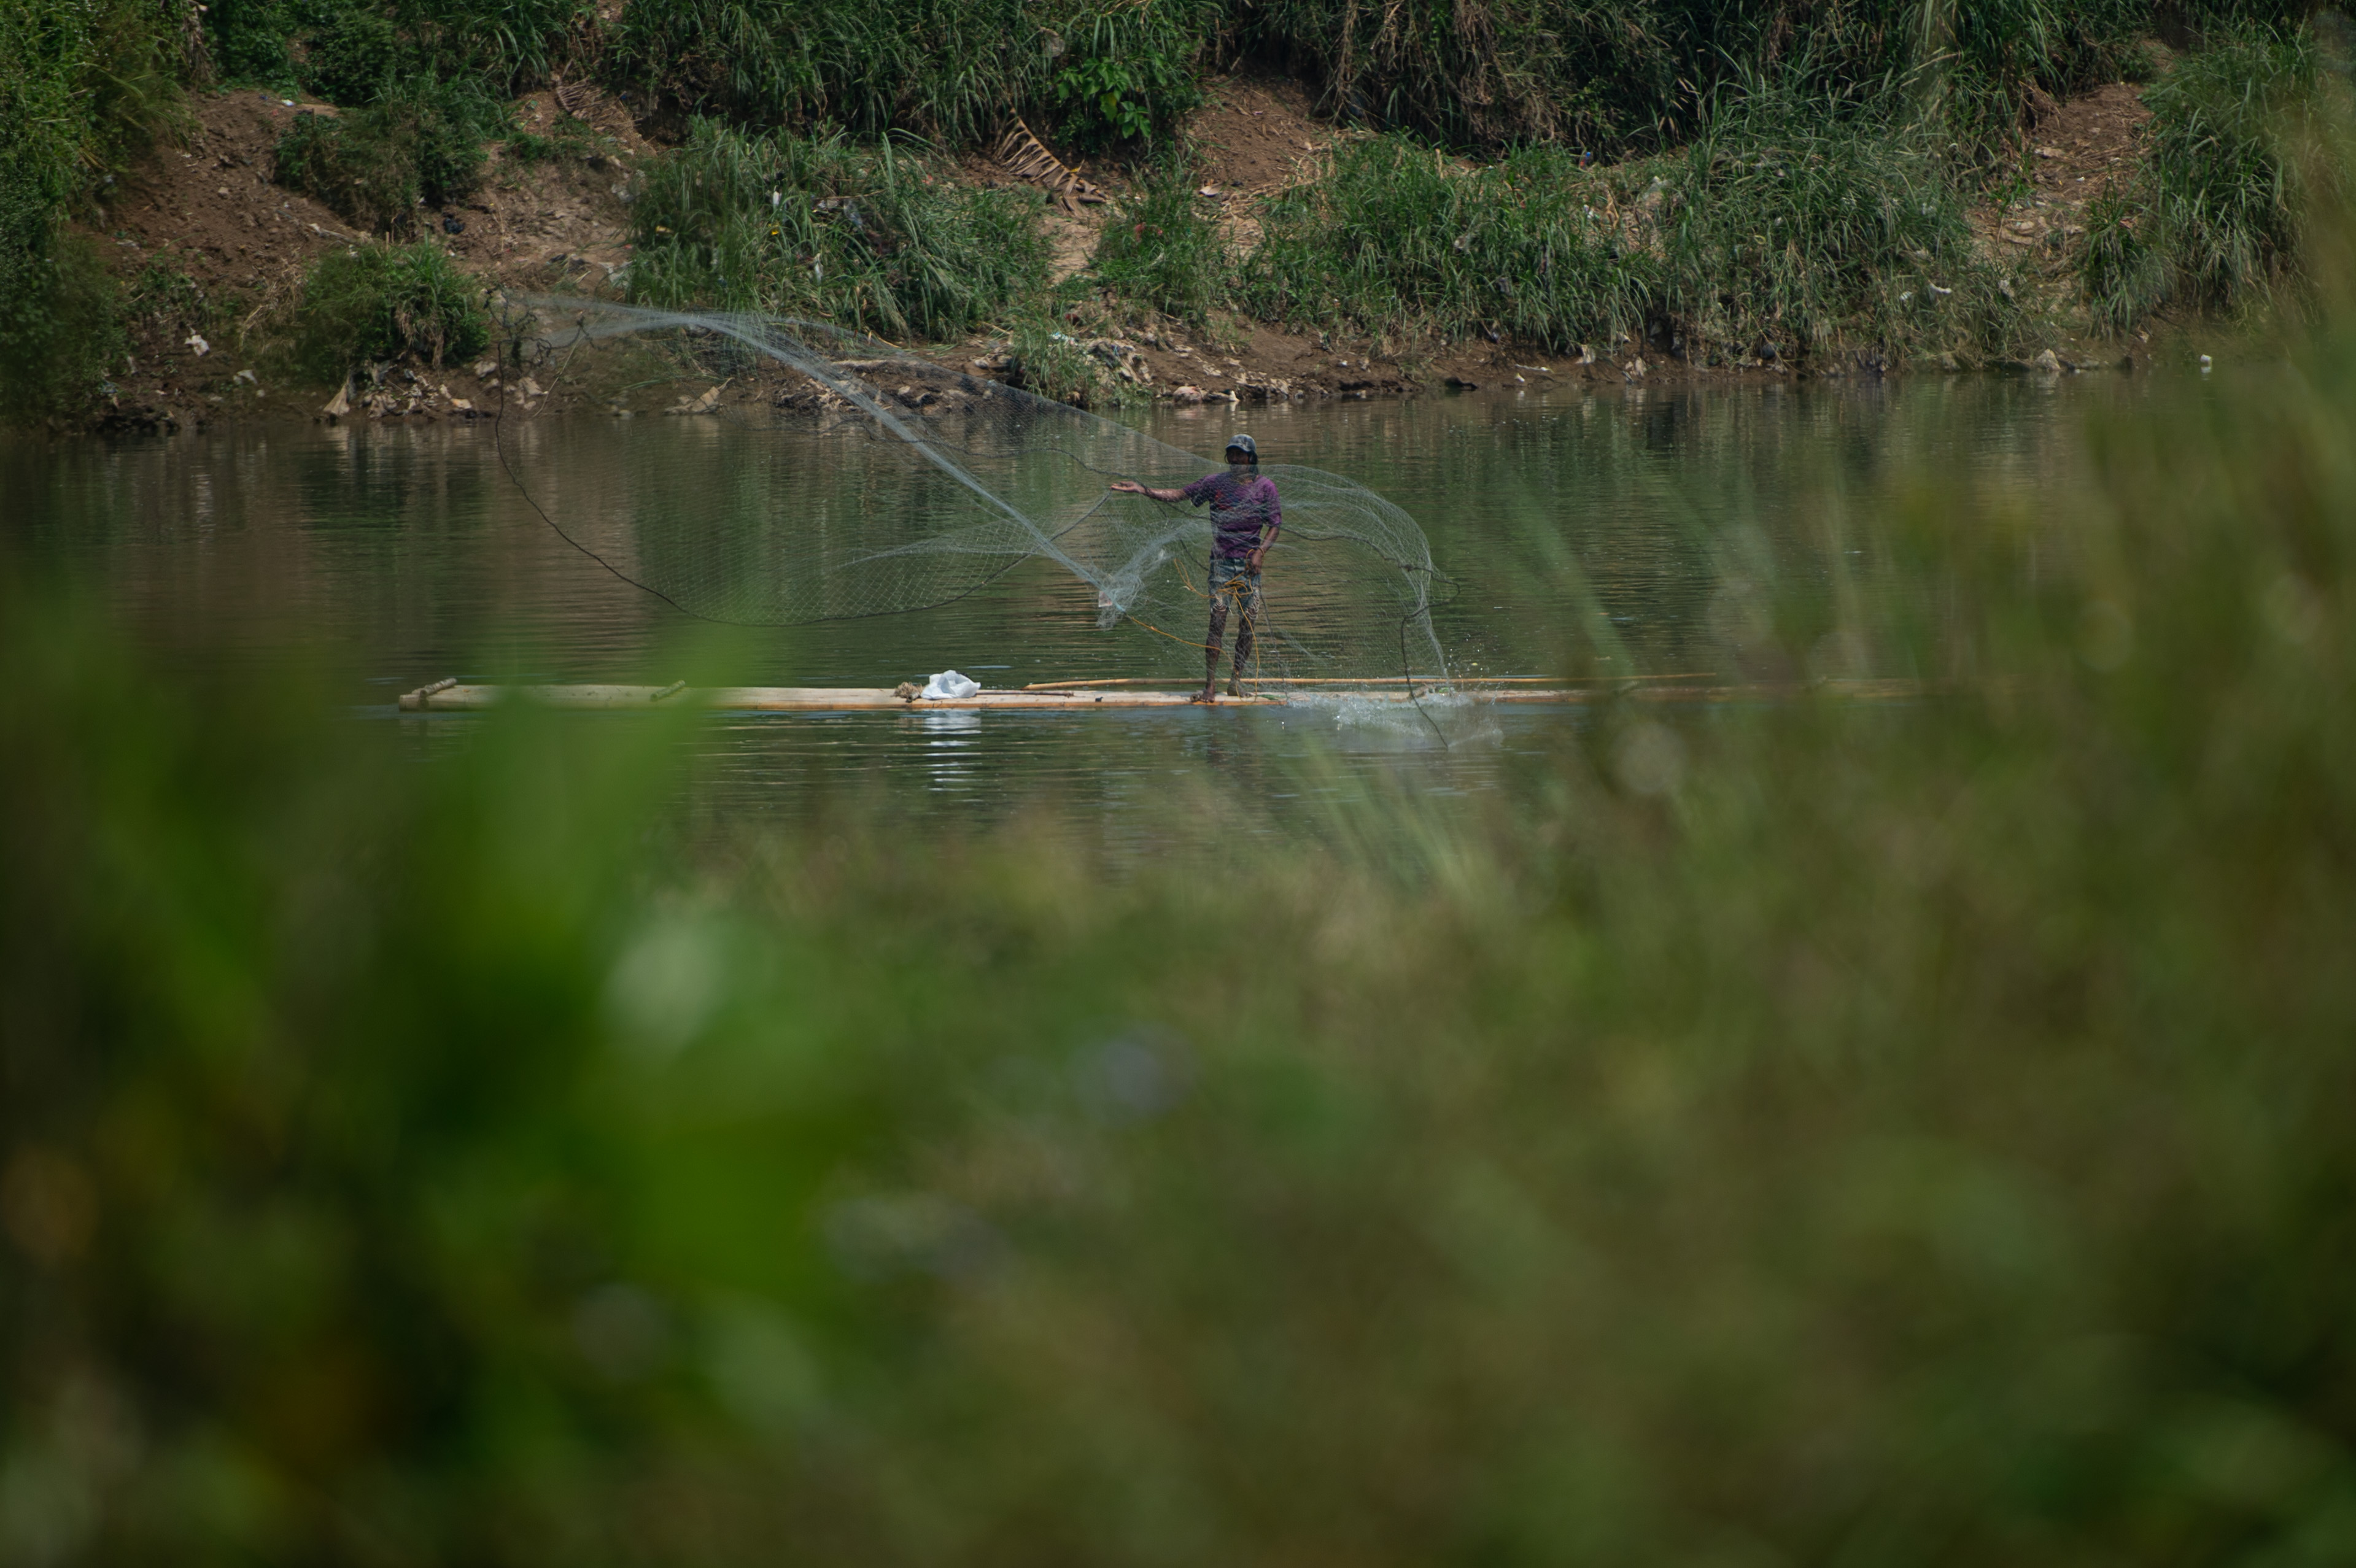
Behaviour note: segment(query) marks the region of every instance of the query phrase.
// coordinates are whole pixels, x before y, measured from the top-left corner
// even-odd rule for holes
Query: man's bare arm
[[[1282,520],[1280,507],[1271,507],[1271,515],[1268,520],[1258,543],[1250,557],[1252,568],[1256,571],[1260,570],[1267,550],[1272,547],[1281,531]]]
[[[1162,502],[1177,502],[1185,498],[1183,490],[1179,488],[1162,489],[1148,487],[1132,481],[1123,480],[1113,483],[1109,488],[1118,493],[1140,495]]]

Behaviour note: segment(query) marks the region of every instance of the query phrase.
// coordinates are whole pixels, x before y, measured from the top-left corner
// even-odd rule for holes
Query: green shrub
[[[2086,207],[2086,235],[2078,260],[2078,274],[2092,320],[2098,330],[2115,334],[2126,332],[2166,299],[2169,270],[2166,254],[2145,231],[2150,221],[2150,212],[2126,189],[2107,187]]]
[[[1129,302],[1202,326],[1211,313],[1227,304],[1235,273],[1217,223],[1207,211],[1186,166],[1173,160],[1152,169],[1130,196],[1119,201],[1105,222],[1092,261],[1092,274],[1108,290]]]
[[[1684,152],[1596,171],[1564,148],[1529,147],[1465,172],[1411,138],[1391,135],[1342,148],[1330,175],[1262,208],[1263,241],[1246,267],[1248,297],[1259,314],[1297,325],[1516,337],[1558,349],[1658,327],[1691,353],[1744,353],[1764,342],[1791,356],[1852,345],[1917,350],[1982,341],[1997,333],[2006,312],[1996,281],[1972,254],[1961,200],[1940,163],[1913,136],[1763,94],[1728,101]]]
[[[62,243],[63,223],[74,206],[103,193],[156,134],[180,122],[178,38],[165,10],[135,0],[83,0],[53,5],[34,0],[0,0],[0,401],[11,417],[66,411],[85,400],[100,383],[119,330],[111,315],[114,290],[93,250]]]
[[[1011,331],[1005,354],[1009,381],[1041,397],[1083,408],[1104,400],[1109,389],[1103,367],[1053,316],[1033,313],[1019,318]]]
[[[1994,145],[2009,137],[2030,88],[2062,91],[2114,74],[2149,27],[2148,0],[1873,0],[1828,7],[1800,0],[1751,0],[1702,6],[1668,0],[1403,0],[1377,6],[1347,0],[1266,0],[1245,12],[1244,36],[1255,45],[1312,64],[1327,84],[1328,103],[1344,116],[1462,144],[1494,146],[1555,140],[1598,152],[1654,149],[1697,133],[1722,96],[1759,84],[1777,93],[1858,104],[1891,98],[1936,101],[1951,129],[1971,145]]]
[[[1885,81],[1895,95],[1935,100],[1940,127],[1984,158],[2001,157],[2021,139],[2024,109],[2033,88],[2062,96],[2138,70],[2150,26],[2150,0],[1937,0],[1920,8],[1890,4],[1868,7],[1844,28],[1840,62],[1809,80],[1784,82],[1785,91],[1825,92],[1861,105],[1872,103]],[[1806,16],[1798,5],[1783,5],[1771,28],[1804,27]]]
[[[1394,134],[1342,147],[1330,175],[1262,205],[1262,242],[1246,264],[1245,291],[1256,313],[1297,325],[1347,327],[1364,331],[1429,330],[1451,338],[1493,332],[1554,345],[1614,336],[1642,322],[1659,289],[1658,262],[1614,222],[1620,194],[1607,177],[1584,170],[1576,155],[1558,147],[1528,147],[1472,171],[1456,171],[1432,148]]]
[[[1055,36],[1061,49],[1044,91],[1058,133],[1082,148],[1101,148],[1126,142],[1149,142],[1205,99],[1197,81],[1198,57],[1216,27],[1218,7],[1209,0],[1149,0],[1143,4],[1117,4],[1072,15],[1066,24],[1071,32]]]
[[[574,38],[597,24],[598,9],[592,0],[407,0],[399,13],[415,36],[431,40],[440,59],[465,61],[475,75],[496,92],[510,95],[530,84],[544,81],[571,58]]]
[[[2286,149],[2297,139],[2299,117],[2313,105],[2319,81],[2319,52],[2313,33],[2302,28],[2285,35],[2251,33],[2185,60],[2144,93],[2153,116],[2145,133],[2144,185],[2158,244],[2168,254],[2173,291],[2192,304],[2225,307],[2274,279],[2299,251],[2301,203],[2297,171]]]
[[[293,319],[294,355],[299,371],[323,383],[339,380],[349,371],[375,363],[412,357],[435,368],[465,359],[488,346],[491,326],[477,284],[458,271],[443,251],[428,240],[407,245],[372,245],[327,253],[309,270]]]
[[[70,232],[59,235],[32,270],[32,283],[14,299],[0,303],[0,419],[27,421],[80,413],[100,394],[123,350],[120,289],[106,268],[99,245],[85,235]]]
[[[316,23],[300,35],[305,52],[296,74],[306,91],[330,103],[355,108],[371,106],[389,95],[402,78],[422,71],[432,72],[434,62],[420,59],[414,44],[403,37],[388,8],[360,4],[315,9]]]
[[[0,351],[14,359],[29,352],[31,327],[22,317],[51,287],[51,247],[65,205],[80,192],[80,128],[76,123],[77,72],[45,56],[50,44],[28,6],[0,5]]]
[[[400,235],[413,229],[420,202],[436,208],[466,198],[478,188],[487,155],[483,139],[504,129],[505,112],[468,84],[414,78],[369,108],[337,114],[301,113],[276,146],[276,180],[281,184],[312,196],[355,223],[380,233]]]
[[[208,51],[217,74],[227,82],[264,84],[276,91],[291,91],[298,86],[298,74],[288,48],[289,9],[284,0],[208,0],[202,25]]]
[[[801,129],[829,121],[869,135],[899,126],[951,142],[981,140],[1051,68],[1047,42],[1022,0],[878,0],[871,5],[841,5],[817,0],[638,0],[623,14],[614,44],[616,68],[646,91],[665,93],[699,111],[725,114],[749,125]]]
[[[1851,346],[1921,353],[1997,346],[2010,313],[1996,277],[1976,252],[1954,175],[1918,133],[1880,123],[1872,113],[1837,114],[1832,106],[1760,91],[1730,101],[1683,152],[1659,161],[1658,230],[1664,261],[1662,306],[1694,347],[1740,351],[1766,341],[1785,357]]]
[[[419,192],[428,205],[438,207],[470,197],[479,187],[486,154],[485,140],[503,133],[509,121],[505,108],[464,87],[445,87],[412,95],[397,94],[367,114],[379,117],[413,149]]]
[[[2260,28],[2286,33],[2305,24],[2319,8],[2315,0],[2157,0],[2152,7],[2153,20],[2158,33],[2182,50],[2197,51]]]
[[[345,108],[368,107],[402,82],[423,74],[442,80],[466,80],[501,96],[544,79],[565,59],[573,30],[594,14],[582,0],[212,0],[204,13],[205,32],[219,69],[226,77],[301,88]]]
[[[896,138],[862,147],[843,138],[746,133],[699,118],[682,147],[646,168],[633,209],[635,251],[628,277],[633,298],[658,305],[703,304],[811,317],[890,336],[955,337],[1044,288],[1047,251],[1039,229],[1040,197],[1026,190],[973,188],[954,181],[920,145]]]
[[[1462,7],[1443,0],[1409,0],[1380,6],[1352,5],[1345,0],[1266,0],[1251,11],[1246,35],[1259,48],[1297,60],[1324,84],[1327,107],[1346,121],[1417,131],[1446,142],[1494,147],[1539,140],[1596,149],[1646,144],[1675,133],[1673,122],[1686,107],[1678,75],[1692,51],[1682,20],[1655,4],[1590,4],[1579,0],[1486,0]]]
[[[398,139],[390,127],[353,112],[348,124],[343,117],[302,112],[274,147],[274,178],[279,185],[313,197],[355,224],[379,233],[404,233],[412,227],[421,189],[413,150]]]
[[[2318,37],[2305,26],[2284,31],[2211,16],[2211,48],[2185,58],[2143,94],[2153,113],[2144,133],[2144,158],[2130,185],[2094,203],[2078,263],[2080,281],[2098,324],[2121,332],[2166,302],[2209,310],[2233,310],[2289,283],[2302,245],[2306,212],[2318,200],[2333,208],[2351,194],[2346,174],[2334,160],[2313,158],[2318,126],[2349,112],[2344,89],[2320,123],[2327,80]],[[2315,174],[2327,182],[2320,192],[2305,188]]]
[[[622,16],[614,45],[616,69],[642,88],[750,124],[806,130],[833,123],[870,136],[900,127],[950,144],[988,141],[1016,113],[1033,112],[1035,129],[1092,145],[1153,134],[1197,101],[1196,58],[1223,24],[1226,7],[1216,0],[880,0],[862,5],[826,0],[635,0]]]

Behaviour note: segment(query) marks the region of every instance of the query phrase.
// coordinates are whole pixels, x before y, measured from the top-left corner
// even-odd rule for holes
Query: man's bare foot
[[[1228,696],[1240,699],[1244,694],[1240,691],[1239,681],[1232,677],[1226,690]]]
[[[1207,684],[1203,690],[1191,696],[1190,702],[1207,705],[1215,703],[1216,696],[1213,686]]]

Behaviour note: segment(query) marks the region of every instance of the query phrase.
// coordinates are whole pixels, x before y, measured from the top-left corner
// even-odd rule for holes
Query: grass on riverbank
[[[841,125],[871,136],[903,128],[950,144],[986,142],[1017,112],[1039,115],[1041,126],[1085,146],[1151,137],[1201,100],[1197,79],[1226,18],[1219,0],[883,0],[850,6],[825,0],[637,0],[623,14],[615,41],[615,68],[622,80],[701,112],[721,113],[758,127]]]
[[[988,139],[1012,114],[1031,114],[1035,127],[1087,148],[1153,136],[1197,100],[1205,69],[1246,54],[1286,63],[1316,85],[1336,119],[1492,151],[1542,141],[1615,156],[1680,144],[1698,130],[1723,92],[1763,81],[1776,91],[1868,106],[1895,97],[1938,114],[1951,135],[1987,151],[2011,136],[2033,91],[2064,92],[2134,68],[2157,16],[2152,0],[1997,0],[1988,4],[1878,0],[1826,10],[1788,0],[1697,7],[1644,0],[1408,0],[1376,7],[1339,0],[1160,0],[1118,5],[1097,0],[883,0],[860,7],[806,0],[637,0],[622,14],[613,56],[621,80],[691,107],[762,126],[841,124],[868,135],[900,127],[951,143]],[[2236,18],[2295,23],[2307,10],[2294,0],[2211,0],[2167,8],[2187,28]]]
[[[182,41],[159,8],[125,0],[52,6],[37,0],[0,0],[0,419],[29,419],[69,409],[95,394],[119,336],[117,290],[94,246],[66,234],[66,215],[93,192],[107,189],[157,137],[179,124],[183,114],[178,95]]]
[[[2010,311],[1996,278],[1974,254],[1956,183],[1918,135],[1888,127],[1846,124],[1811,106],[1760,96],[1722,111],[1682,153],[1598,171],[1562,149],[1535,148],[1462,171],[1408,138],[1384,138],[1343,149],[1330,177],[1269,205],[1263,242],[1245,269],[1247,296],[1260,314],[1294,324],[1374,333],[1507,336],[1556,349],[1612,345],[1632,335],[1708,363],[1822,355],[1849,346],[1915,354],[1993,349],[2004,337]]]
[[[397,96],[421,78],[442,83],[465,82],[493,95],[505,95],[541,80],[570,63],[585,38],[584,8],[573,0],[211,0],[201,17],[213,68],[222,79],[296,90],[347,108],[366,108]]]
[[[836,150],[801,174],[857,210],[894,204],[907,231],[877,241],[819,213],[771,233],[745,187],[724,222],[707,202],[692,230],[657,222],[641,292],[679,303],[776,303],[899,336],[954,336],[987,321],[1055,355],[1035,230],[1012,200],[931,200],[894,176],[889,133],[916,126],[946,151],[987,142],[1017,112],[1062,146],[1175,156],[1166,132],[1238,50],[1299,66],[1343,121],[1391,125],[1385,146],[1276,206],[1275,243],[1238,272],[1174,177],[1146,181],[1126,229],[1108,234],[1096,260],[1108,306],[1203,322],[1238,304],[1267,318],[1400,337],[1514,332],[1550,350],[1637,333],[1630,347],[1687,345],[1736,362],[1763,351],[1899,358],[2025,348],[2016,301],[1951,244],[1960,209],[2032,95],[2141,67],[2126,39],[2154,25],[2196,50],[2166,84],[2154,174],[2098,209],[2082,270],[2095,321],[2126,325],[2166,301],[2206,311],[2275,289],[2297,248],[2295,198],[2265,113],[2315,89],[2316,37],[2286,0],[2006,0],[1992,5],[1864,4],[1821,15],[1772,0],[1703,12],[1642,0],[1337,7],[1339,0],[1152,0],[1144,5],[1085,0],[885,0],[860,8],[792,0],[637,0],[608,21],[570,1],[227,0],[198,11],[102,0],[60,7],[0,0],[0,400],[14,417],[75,417],[101,405],[128,308],[100,246],[59,244],[69,214],[94,222],[132,151],[185,115],[179,91],[209,75],[317,93],[346,112],[303,120],[278,148],[276,177],[392,240],[413,236],[422,208],[466,197],[511,93],[559,72],[630,92],[661,138],[689,133],[654,193],[703,177],[719,152],[678,111],[703,105],[732,116],[727,134]],[[1434,138],[1494,155],[1462,188],[1419,164]],[[1577,155],[1655,148],[1597,176]],[[518,160],[562,152],[559,141],[522,140]],[[2262,24],[2289,41],[2260,48],[2246,41]],[[1430,225],[1456,225],[1437,252]]]
[[[421,203],[438,209],[472,196],[480,185],[487,139],[499,135],[509,123],[505,109],[471,84],[437,82],[422,77],[390,89],[368,107],[342,115],[300,115],[275,148],[274,176],[279,185],[313,197],[344,218],[375,234],[402,237],[416,230]]]
[[[503,714],[425,756],[280,684],[210,690],[126,652],[106,621],[46,583],[7,582],[0,769],[0,1538],[54,1560],[641,1562],[876,1563],[1827,1560],[1862,1564],[2342,1559],[2356,1549],[2355,1149],[2356,981],[2356,301],[2339,296],[2291,367],[2155,395],[2097,432],[2095,491],[2083,514],[1930,470],[1900,480],[1794,572],[1815,588],[1866,547],[1937,590],[1890,596],[1869,629],[1942,695],[1869,710],[1806,700],[1674,725],[1610,709],[1564,735],[1539,788],[1480,828],[1443,828],[1398,798],[1336,804],[1333,844],[1233,848],[1251,800],[1173,802],[1173,854],[1123,878],[1052,833],[913,837],[888,818],[707,838],[677,812],[679,719]]]
[[[331,384],[371,364],[396,363],[406,358],[437,370],[462,363],[491,344],[490,325],[479,286],[452,265],[446,255],[429,241],[408,244],[358,246],[327,253],[310,269],[289,324],[289,353],[297,370],[317,383]]]
[[[1976,251],[1965,219],[1970,186],[1919,128],[1863,118],[1846,122],[1824,104],[1760,93],[1740,99],[1661,167],[1660,249],[1665,263],[1657,308],[1703,357],[1739,360],[1769,352],[1786,360],[1829,354],[1847,347],[1901,357],[1993,354],[2005,347],[2019,314],[1999,276]]]
[[[2079,272],[2096,322],[2123,332],[2164,304],[2226,313],[2263,301],[2288,283],[2302,246],[2303,215],[2314,206],[2334,210],[2348,198],[2346,165],[2318,140],[2351,120],[2345,80],[2326,70],[2321,42],[2311,28],[2239,30],[2214,40],[2208,51],[2188,58],[2145,94],[2153,112],[2142,165],[2093,213]]]
[[[2133,0],[2003,0],[1974,5],[1876,0],[1826,9],[1783,0],[1696,7],[1670,5],[1596,5],[1550,0],[1462,6],[1451,0],[1417,0],[1375,8],[1338,0],[1267,0],[1250,26],[1268,44],[1315,60],[1336,109],[1371,123],[1414,129],[1456,144],[1493,147],[1550,140],[1604,155],[1659,150],[1700,133],[1720,95],[1762,81],[1780,92],[1868,106],[1896,96],[1938,111],[1951,133],[1976,148],[2008,136],[2031,91],[2061,91],[2115,76],[2151,25],[2151,5]]]
[[[1213,312],[1227,305],[1236,292],[1236,269],[1220,228],[1204,209],[1194,176],[1183,161],[1173,159],[1148,171],[1132,195],[1118,204],[1107,220],[1090,262],[1090,276],[1125,304],[1199,326],[1206,325]]]
[[[841,137],[746,134],[714,121],[698,120],[681,149],[649,170],[633,207],[632,298],[654,305],[712,305],[820,319],[893,338],[952,338],[1045,293],[1047,251],[1037,222],[1041,198],[1028,190],[972,188],[952,181],[927,148],[905,139],[858,147]]]

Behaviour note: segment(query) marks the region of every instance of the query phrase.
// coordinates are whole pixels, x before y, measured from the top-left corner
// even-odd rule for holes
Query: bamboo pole
[[[516,701],[560,709],[647,709],[661,702],[726,710],[795,712],[878,712],[908,713],[1187,709],[1194,699],[1182,692],[1008,688],[958,699],[909,699],[883,688],[684,688],[614,685],[501,687],[443,683],[402,696],[399,706],[404,711],[449,712],[488,709]],[[1580,705],[1616,699],[1651,704],[1791,699],[1813,691],[1852,699],[1913,699],[1936,694],[1938,688],[1912,680],[1885,679],[1739,686],[1654,684],[1604,690],[1511,685],[1474,695],[1477,701],[1505,705]],[[1217,708],[1283,707],[1285,699],[1273,694],[1217,699]],[[1416,694],[1394,689],[1369,693],[1368,700],[1407,705]]]
[[[1515,684],[1606,685],[1715,678],[1713,672],[1684,672],[1638,676],[1590,677],[1572,679],[1546,676],[1463,677],[1453,681],[1445,677],[1307,677],[1286,679],[1275,677],[1241,677],[1244,685],[1301,686],[1454,685],[1479,687]],[[1131,685],[1193,686],[1189,678],[1168,677],[1130,677],[1032,683],[1021,688],[1027,691]]]

